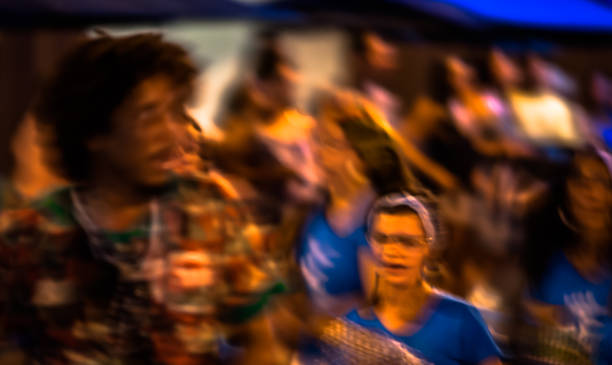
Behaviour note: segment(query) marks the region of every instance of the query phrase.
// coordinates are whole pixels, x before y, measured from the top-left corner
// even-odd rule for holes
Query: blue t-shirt
[[[610,346],[604,344],[612,342],[611,319],[609,304],[611,299],[612,279],[612,274],[609,273],[595,282],[590,281],[582,276],[563,253],[559,253],[551,258],[549,267],[538,286],[531,289],[531,297],[541,302],[565,307],[573,317],[576,333],[581,339],[592,343],[594,352],[600,349],[600,356],[610,356],[602,346]]]
[[[385,334],[417,351],[423,359],[437,365],[477,364],[486,359],[494,357],[501,358],[501,353],[487,329],[486,325],[477,309],[465,302],[444,294],[436,294],[437,300],[431,309],[430,317],[426,320],[422,327],[413,334],[406,336],[396,335],[387,330],[374,313],[370,311],[371,318],[363,318],[356,309],[352,311],[345,317],[350,321],[374,331]]]
[[[361,290],[357,254],[359,246],[367,246],[365,235],[365,225],[359,227],[352,233],[344,237],[337,235],[332,229],[326,219],[324,209],[312,216],[306,224],[298,252],[298,260],[308,288],[311,292],[330,295],[337,295],[353,293]]]
[[[601,341],[599,344],[598,350],[596,354],[596,365],[607,365],[612,364],[612,318],[607,318],[604,322],[604,324],[601,330]]]
[[[612,275],[607,275],[596,282],[591,282],[582,276],[569,261],[563,253],[558,253],[552,257],[549,267],[538,286],[531,289],[531,296],[535,299],[542,302],[555,305],[566,306],[570,306],[583,297],[588,301],[591,296],[599,306],[607,306],[610,299],[610,291],[612,287]]]

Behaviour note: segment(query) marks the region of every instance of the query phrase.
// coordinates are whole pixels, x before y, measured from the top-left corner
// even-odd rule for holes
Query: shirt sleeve
[[[481,315],[476,308],[469,306],[465,308],[465,317],[462,323],[462,331],[460,335],[462,340],[462,346],[463,356],[466,362],[472,364],[477,364],[489,358],[497,357],[501,359],[501,351],[495,343]]]
[[[344,318],[347,320],[360,325],[362,324],[361,322],[361,318],[360,318],[356,309],[354,309],[352,310],[346,314]]]

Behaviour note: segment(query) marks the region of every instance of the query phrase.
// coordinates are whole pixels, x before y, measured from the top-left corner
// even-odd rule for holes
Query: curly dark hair
[[[186,50],[175,44],[164,41],[161,35],[148,33],[119,37],[104,36],[82,42],[69,52],[59,64],[55,71],[43,86],[33,108],[34,115],[43,130],[49,130],[52,136],[51,143],[57,154],[56,158],[49,161],[58,172],[74,182],[79,182],[90,178],[90,155],[87,144],[92,138],[109,133],[112,129],[113,114],[138,84],[146,79],[160,75],[168,76],[173,84],[187,90],[185,103],[193,91],[193,82],[197,74],[197,70],[190,60]]]

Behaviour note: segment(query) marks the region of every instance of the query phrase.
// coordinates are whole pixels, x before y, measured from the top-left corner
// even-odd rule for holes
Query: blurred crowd
[[[295,105],[295,91],[304,79],[273,31],[258,34],[249,52],[249,71],[226,91],[213,136],[189,112],[199,71],[184,48],[150,32],[117,37],[102,33],[85,37],[62,56],[40,86],[23,105],[22,132],[12,134],[13,164],[0,180],[0,364],[612,364],[612,76],[594,69],[587,83],[579,84],[544,53],[496,48],[476,59],[449,53],[431,65],[429,86],[408,106],[381,81],[394,78],[401,69],[396,42],[376,33],[362,30],[349,32],[347,67],[353,73],[347,85],[321,85],[304,111]],[[36,151],[19,148],[29,133],[35,135]],[[37,171],[24,177],[24,166]]]

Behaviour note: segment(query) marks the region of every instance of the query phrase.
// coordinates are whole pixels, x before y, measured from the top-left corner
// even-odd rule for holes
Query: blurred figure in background
[[[458,189],[469,186],[470,173],[477,159],[477,154],[467,139],[463,137],[451,121],[445,101],[447,95],[443,90],[447,82],[443,80],[444,71],[441,65],[437,65],[432,73],[432,79],[429,86],[432,90],[427,94],[418,97],[406,118],[400,134],[405,141],[417,148],[430,159],[443,168],[452,180],[451,189]],[[435,179],[419,171],[415,171],[429,189],[436,192],[444,191]]]
[[[295,261],[295,250],[306,216],[311,212],[312,206],[320,203],[322,197],[320,165],[315,161],[313,135],[315,124],[313,119],[297,111],[294,107],[293,95],[298,72],[283,53],[274,34],[263,33],[258,40],[254,48],[252,71],[238,86],[229,90],[224,111],[219,120],[224,136],[222,141],[206,145],[205,149],[209,156],[213,170],[228,180],[237,193],[239,199],[244,202],[254,223],[250,228],[249,232],[253,238],[255,252],[262,260],[279,269],[289,285],[292,294],[299,295],[300,274]],[[276,330],[284,330],[286,326],[282,324]]]
[[[314,159],[311,136],[315,122],[309,117],[295,110],[293,97],[298,76],[297,70],[283,53],[274,35],[265,33],[256,42],[254,53],[253,70],[237,87],[229,90],[224,113],[219,121],[225,137],[219,148],[219,155],[213,158],[220,169],[245,180],[259,194],[264,194],[259,199],[278,199],[277,203],[281,207],[286,200],[298,202],[316,200],[319,171]]]
[[[469,139],[476,151],[486,158],[510,157],[527,154],[526,149],[517,142],[512,123],[512,114],[499,94],[485,88],[478,76],[478,71],[458,57],[452,56],[445,60],[448,80],[451,90],[451,94],[447,100],[449,111],[458,130]]]
[[[438,285],[446,290],[467,300],[480,311],[497,343],[505,350],[509,347],[513,328],[513,321],[523,297],[525,274],[523,270],[521,253],[525,251],[528,244],[538,245],[537,239],[532,240],[531,221],[539,223],[543,222],[538,215],[550,201],[549,185],[541,179],[523,170],[507,164],[497,164],[492,166],[475,168],[473,191],[440,196],[440,219],[446,229],[447,243],[440,254],[443,264]],[[539,232],[544,229],[537,223],[534,229]]]
[[[536,53],[532,53],[522,57],[523,71],[525,75],[524,84],[519,92],[511,93],[509,99],[515,116],[521,130],[530,141],[548,153],[549,157],[554,157],[555,150],[550,148],[573,148],[582,146],[585,140],[580,130],[581,114],[574,104],[570,102],[567,95],[572,93],[572,89],[565,83],[556,81],[560,78],[564,80],[566,76],[551,63],[545,60],[543,56]]]
[[[583,102],[589,120],[586,126],[586,132],[588,141],[597,148],[610,150],[612,145],[612,104],[611,100],[612,90],[612,83],[609,77],[600,71],[595,71],[589,75],[583,91],[585,95]]]
[[[612,216],[612,181],[609,168],[609,157],[604,158],[593,152],[578,152],[574,158],[565,185],[565,199],[557,210],[564,229],[556,236],[562,240],[553,244],[555,249],[544,263],[539,263],[540,273],[530,275],[530,301],[526,302],[528,311],[538,326],[539,341],[533,341],[533,337],[527,336],[524,350],[529,356],[533,356],[543,363],[587,363],[590,358],[597,362],[597,351],[604,351],[609,344],[610,338],[605,338],[604,334],[609,331],[611,314],[610,309],[612,285],[610,227]]]
[[[37,237],[28,229],[34,214],[27,209],[28,199],[65,182],[45,165],[43,157],[48,151],[41,147],[40,139],[44,138],[44,133],[37,129],[31,111],[31,104],[44,73],[53,67],[57,60],[80,36],[80,32],[72,30],[46,31],[20,29],[0,32],[0,67],[3,80],[0,86],[1,143],[0,158],[0,285],[3,289],[0,295],[0,310],[3,314],[0,320],[0,363],[19,364],[26,361],[17,345],[20,339],[12,336],[12,326],[24,324],[30,314],[19,306],[27,295],[20,279],[31,257],[30,253]],[[9,318],[3,313],[13,313],[15,318]]]
[[[350,63],[354,69],[352,82],[356,90],[358,90],[380,110],[392,128],[397,129],[401,118],[402,106],[399,97],[383,85],[389,84],[400,67],[397,47],[390,41],[383,38],[380,34],[370,31],[356,31],[351,34],[351,54]]]
[[[376,332],[382,333],[405,344],[425,360],[437,364],[500,364],[500,352],[491,337],[482,318],[476,309],[464,302],[437,291],[431,287],[424,276],[433,250],[440,245],[435,219],[427,206],[419,199],[409,195],[393,194],[379,199],[373,207],[368,220],[368,240],[375,261],[376,283],[372,295],[372,307],[350,312],[346,317],[350,321]]]
[[[401,67],[398,50],[394,42],[373,31],[353,31],[350,35],[351,54],[349,59],[352,66],[353,78],[352,82],[354,90],[371,104],[371,108],[377,111],[373,114],[378,114],[377,121],[393,135],[401,152],[410,164],[412,169],[424,176],[438,189],[446,190],[456,188],[457,184],[455,177],[415,145],[409,135],[404,134],[404,107],[399,96],[394,94],[389,87]]]
[[[263,34],[255,45],[253,71],[237,87],[229,90],[225,110],[219,121],[224,134],[224,140],[206,147],[213,167],[233,185],[241,200],[248,202],[249,209],[259,228],[263,254],[276,258],[288,265],[293,261],[291,256],[302,224],[311,207],[322,199],[320,184],[321,174],[319,166],[315,159],[312,135],[315,125],[314,120],[293,108],[293,96],[297,74],[295,68],[284,55],[274,35]]]
[[[80,38],[81,32],[72,30],[52,31],[29,30],[0,32],[0,66],[3,76],[3,81],[0,90],[0,112],[2,119],[1,133],[3,146],[0,152],[0,208],[11,200],[29,199],[64,182],[45,165],[42,157],[47,151],[40,147],[40,139],[44,139],[44,131],[37,130],[30,108],[44,74],[52,68],[64,52]]]

